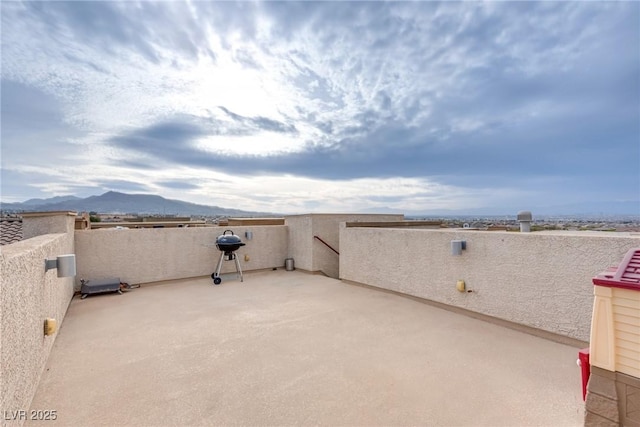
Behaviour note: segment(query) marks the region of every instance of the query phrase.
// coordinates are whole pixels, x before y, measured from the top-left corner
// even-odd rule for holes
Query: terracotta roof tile
[[[0,219],[0,245],[5,245],[17,242],[21,240],[23,235],[22,230],[22,219],[15,217],[4,217]]]

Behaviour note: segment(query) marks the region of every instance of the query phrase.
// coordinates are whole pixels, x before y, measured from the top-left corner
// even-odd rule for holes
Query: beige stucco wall
[[[466,309],[584,341],[589,340],[593,293],[592,277],[612,265],[616,265],[630,248],[640,246],[640,235],[604,233],[599,234],[550,232],[540,233],[520,233],[492,231],[387,229],[372,228],[340,228],[341,249],[340,278],[392,290]],[[452,256],[450,242],[455,239],[467,240],[467,249],[459,256]],[[464,280],[472,293],[461,293],[456,290],[457,280]]]
[[[339,227],[341,222],[374,221],[400,221],[404,219],[404,215],[364,214],[305,214],[303,215],[294,215],[285,217],[285,223],[289,228],[289,256],[294,258],[296,267],[313,272],[320,271],[331,277],[339,278],[339,256],[313,237],[318,236],[340,253],[340,238]]]
[[[313,271],[312,260],[313,259],[312,244],[313,236],[312,219],[310,215],[294,215],[285,217],[285,224],[288,229],[288,242],[287,257],[293,258],[295,262],[295,267],[301,269],[309,271]]]
[[[0,343],[0,411],[13,411],[28,410],[57,333],[50,336],[44,336],[44,321],[47,317],[56,319],[59,326],[62,322],[73,293],[73,278],[58,278],[56,269],[45,272],[45,259],[51,259],[63,254],[73,253],[73,234],[48,234],[35,237],[2,247],[0,258],[0,322],[1,326]],[[3,420],[1,425],[6,425],[9,421]]]
[[[55,212],[31,212],[22,214],[23,222],[23,240],[33,237],[47,234],[62,233],[73,233],[75,226],[75,222],[76,212],[57,211]]]
[[[209,275],[214,271],[221,252],[215,247],[215,239],[225,231],[225,227],[197,227],[195,228],[118,229],[84,230],[75,232],[78,272],[76,285],[79,289],[79,280],[83,278],[88,280],[115,277],[132,284],[144,283]],[[285,226],[248,226],[230,228],[247,244],[235,252],[239,258],[243,271],[263,269],[283,266],[287,253],[287,230]],[[224,261],[222,273],[235,272],[234,262]],[[248,240],[245,236],[246,231],[253,231],[253,240]]]

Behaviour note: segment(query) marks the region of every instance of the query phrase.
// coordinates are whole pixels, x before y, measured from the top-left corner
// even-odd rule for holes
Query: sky
[[[248,210],[285,213],[465,210],[482,209],[503,213],[554,206],[623,203],[640,208],[640,2],[345,2],[73,1],[27,2],[1,1],[1,201],[8,202],[65,195],[85,197],[111,191],[152,194],[191,202]]]

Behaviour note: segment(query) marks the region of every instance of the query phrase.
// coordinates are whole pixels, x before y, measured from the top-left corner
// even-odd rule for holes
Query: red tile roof
[[[22,219],[18,217],[2,217],[0,220],[0,245],[5,245],[17,242],[21,240],[23,236],[22,229]]]

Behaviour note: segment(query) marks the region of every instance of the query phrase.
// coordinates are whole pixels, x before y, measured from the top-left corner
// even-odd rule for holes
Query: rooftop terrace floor
[[[123,295],[107,294],[72,301],[32,403],[32,410],[57,410],[57,420],[46,425],[162,426],[167,425],[493,425],[583,425],[583,403],[581,398],[579,369],[575,364],[578,349],[430,306],[418,301],[316,275],[280,270],[246,274],[244,284],[232,279],[214,287],[209,278],[178,281],[135,289]],[[43,425],[38,420],[26,425]]]

